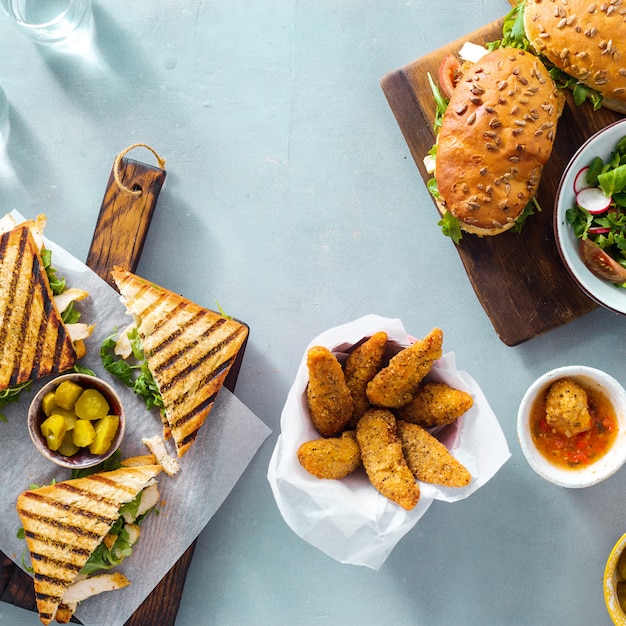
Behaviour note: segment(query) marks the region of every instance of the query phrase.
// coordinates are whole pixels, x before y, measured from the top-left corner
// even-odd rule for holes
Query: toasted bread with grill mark
[[[171,433],[175,443],[178,457],[182,457],[196,439],[198,431],[208,417],[218,393],[239,351],[247,338],[248,330],[244,324],[202,307],[179,295],[135,275],[128,271],[115,268],[112,274],[128,312],[134,316],[143,345],[145,357],[163,398],[167,423],[163,428],[166,437]]]
[[[0,235],[0,390],[31,380],[62,372],[76,364],[77,356],[69,333],[54,302],[45,269],[34,238],[27,224],[22,224]]]
[[[107,534],[119,516],[119,507],[133,499],[162,469],[158,464],[134,467],[126,467],[81,478],[73,479],[23,492],[18,498],[16,507],[23,526],[34,572],[34,584],[38,611],[42,623],[49,624],[54,617],[65,592],[72,583],[95,549]]]

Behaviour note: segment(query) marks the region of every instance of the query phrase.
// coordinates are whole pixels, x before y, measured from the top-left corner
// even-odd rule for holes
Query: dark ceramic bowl
[[[120,397],[109,384],[98,378],[86,374],[70,373],[58,377],[50,381],[41,388],[32,401],[28,413],[28,426],[31,439],[39,452],[47,459],[58,465],[73,469],[81,469],[95,466],[110,457],[119,447],[124,436],[126,421]],[[85,389],[89,388],[98,390],[106,399],[109,405],[109,414],[118,416],[119,420],[118,428],[110,446],[104,454],[98,455],[92,454],[88,448],[81,448],[74,456],[65,456],[49,448],[46,439],[41,431],[41,425],[46,418],[42,405],[43,398],[50,392],[55,390],[64,380],[70,380],[78,384]]]

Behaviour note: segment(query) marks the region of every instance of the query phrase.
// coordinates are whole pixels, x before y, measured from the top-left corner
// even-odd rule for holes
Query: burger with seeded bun
[[[544,65],[532,53],[516,48],[500,48],[486,54],[456,75],[454,86],[441,121],[435,151],[434,174],[436,183],[434,195],[443,219],[441,224],[445,233],[458,241],[449,231],[457,229],[480,236],[498,235],[514,227],[534,198],[544,165],[550,156],[556,133],[557,122],[562,109],[562,98]]]
[[[578,104],[588,97],[593,101],[595,109],[601,105],[621,113],[626,113],[626,50],[623,45],[626,40],[626,3],[622,0],[525,0],[518,8],[522,11],[525,35],[532,49],[566,75],[562,81],[553,73],[556,80],[572,87]]]

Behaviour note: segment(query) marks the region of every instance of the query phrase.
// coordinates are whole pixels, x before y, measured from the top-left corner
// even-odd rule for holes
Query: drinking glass
[[[70,45],[91,35],[93,28],[92,5],[90,0],[0,0],[0,5],[9,18],[20,31],[32,40],[39,44],[61,46],[66,44]]]

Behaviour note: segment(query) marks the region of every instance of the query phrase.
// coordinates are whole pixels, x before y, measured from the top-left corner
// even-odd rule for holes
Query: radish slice
[[[589,170],[589,166],[585,166],[578,172],[574,180],[574,191],[577,195],[583,189],[591,187],[592,185],[588,183],[586,178],[588,170]]]
[[[581,190],[576,194],[576,203],[582,208],[588,211],[592,214],[599,214],[605,212],[610,207],[611,201],[611,196],[607,197],[599,187],[589,187]]]
[[[588,229],[588,233],[593,235],[598,234],[604,234],[609,233],[611,229],[608,227],[594,226],[596,227],[591,227]]]

